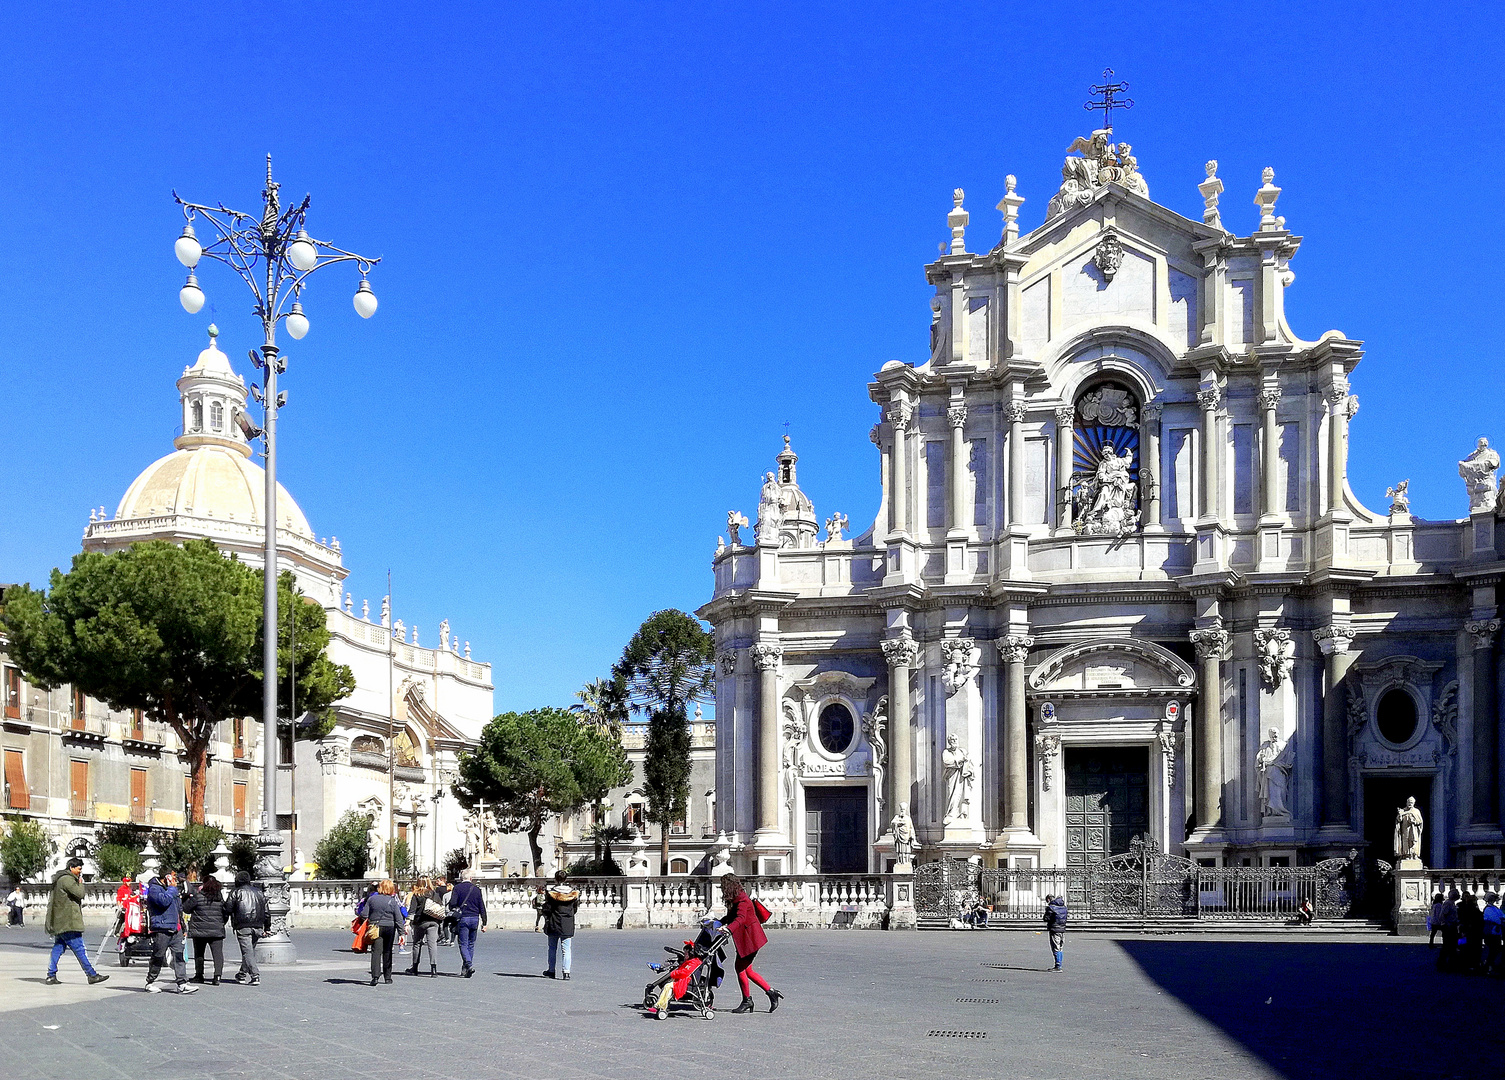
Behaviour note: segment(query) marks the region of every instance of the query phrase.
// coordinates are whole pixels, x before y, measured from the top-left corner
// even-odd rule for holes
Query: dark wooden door
[[[868,871],[868,844],[867,793],[865,788],[807,788],[805,793],[807,850],[816,857],[819,873],[864,873]]]
[[[1148,831],[1148,750],[1143,747],[1109,747],[1105,748],[1067,748],[1065,752],[1066,791],[1066,845],[1067,867],[1088,869],[1108,856],[1128,851],[1131,839]]]

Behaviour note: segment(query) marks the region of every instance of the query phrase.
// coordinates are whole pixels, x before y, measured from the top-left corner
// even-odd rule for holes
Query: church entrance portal
[[[805,793],[806,853],[812,856],[820,873],[863,873],[868,871],[867,792],[865,788],[840,787],[836,788],[806,788]]]
[[[1068,747],[1064,750],[1066,807],[1065,814],[1066,867],[1087,869],[1112,855],[1128,852],[1133,838],[1149,831],[1148,752],[1145,747]]]
[[[1430,817],[1433,779],[1429,776],[1395,776],[1367,775],[1363,782],[1364,807],[1363,832],[1366,843],[1366,870],[1372,870],[1376,859],[1394,864],[1394,827],[1398,808],[1403,807],[1406,797],[1414,797],[1424,816],[1423,847],[1423,862],[1431,866],[1430,856],[1433,824]]]

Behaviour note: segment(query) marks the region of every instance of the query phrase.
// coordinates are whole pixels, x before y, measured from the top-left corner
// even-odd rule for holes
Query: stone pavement
[[[0,932],[0,1074],[8,1080],[180,1076],[312,1078],[667,1077],[962,1078],[1250,1078],[1359,1077],[1369,1079],[1505,1076],[1505,983],[1435,974],[1425,944],[1351,942],[1305,937],[1277,941],[1072,934],[1067,941],[1067,973],[1052,975],[1043,934],[776,931],[756,966],[789,997],[772,1016],[760,992],[755,1015],[651,1021],[637,1007],[650,974],[645,965],[678,937],[671,931],[584,931],[575,940],[574,978],[568,983],[541,979],[547,946],[543,934],[501,930],[482,935],[475,979],[459,980],[456,950],[440,950],[451,971],[434,981],[397,975],[394,986],[366,986],[366,959],[347,952],[349,934],[300,930],[298,966],[265,970],[262,987],[207,986],[187,997],[143,994],[144,966],[110,967],[111,982],[89,989],[71,956],[60,969],[66,988],[42,987],[47,943],[38,930]],[[931,1030],[982,1032],[986,1037],[930,1037]],[[733,983],[718,998],[724,1011],[739,1000]]]

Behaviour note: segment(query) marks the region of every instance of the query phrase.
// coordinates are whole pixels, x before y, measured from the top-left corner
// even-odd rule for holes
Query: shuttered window
[[[21,694],[19,669],[8,666],[4,668],[4,715],[8,718],[16,719],[20,717]]]
[[[76,819],[90,817],[89,792],[89,764],[87,760],[70,760],[70,815]]]
[[[147,769],[132,768],[130,773],[131,821],[144,824],[147,820]]]
[[[4,760],[4,778],[8,799],[8,808],[14,810],[30,810],[29,791],[26,781],[23,750],[6,748]]]
[[[247,794],[248,787],[246,782],[235,782],[233,786],[233,828],[235,832],[242,833],[246,831]]]

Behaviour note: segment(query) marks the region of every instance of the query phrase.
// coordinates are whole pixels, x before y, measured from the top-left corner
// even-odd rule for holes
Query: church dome
[[[130,486],[117,508],[116,519],[126,519],[173,515],[216,518],[264,525],[265,472],[239,449],[210,445],[201,445],[177,450],[148,466]],[[279,527],[304,536],[313,535],[304,514],[280,483],[277,500]]]

